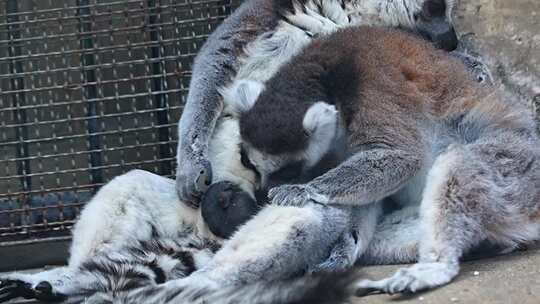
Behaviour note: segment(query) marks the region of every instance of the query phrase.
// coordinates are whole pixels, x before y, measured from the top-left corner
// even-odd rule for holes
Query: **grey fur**
[[[171,206],[183,204],[175,197],[175,182],[143,171],[136,170],[119,177],[104,186],[92,202],[94,213],[84,211],[78,224],[91,223],[89,228],[97,235],[106,236],[110,227],[95,224],[92,218],[110,218],[124,229],[117,232],[123,234],[123,239],[113,234],[97,244],[82,228],[74,231],[75,246],[93,248],[81,252],[73,249],[70,265],[33,274],[15,273],[0,276],[0,302],[16,297],[22,297],[57,301],[66,300],[71,303],[100,303],[132,300],[128,303],[181,303],[200,291],[205,291],[200,300],[220,299],[209,303],[274,303],[280,299],[288,299],[292,302],[308,296],[319,288],[323,288],[324,278],[310,276],[298,278],[297,275],[306,270],[310,272],[345,270],[363,253],[358,251],[366,247],[366,259],[370,262],[395,262],[408,261],[395,252],[407,252],[408,242],[399,247],[404,237],[415,238],[399,220],[402,216],[398,213],[379,224],[373,241],[359,237],[351,238],[351,228],[369,231],[379,211],[376,205],[356,208],[350,223],[347,216],[343,216],[347,208],[315,206],[305,209],[272,206],[254,219],[249,226],[236,233],[218,254],[215,260],[211,261],[220,245],[219,241],[200,237],[196,229],[160,216],[161,212],[178,212]],[[111,213],[106,207],[112,205],[125,206],[125,214],[148,216],[146,221],[137,216],[129,217],[127,223],[122,215]],[[335,280],[334,284],[325,288],[336,288],[336,293],[347,292],[351,277],[344,276],[344,280]],[[145,229],[148,224],[151,233],[136,234],[132,229]],[[129,191],[129,195],[118,190],[120,184]],[[190,220],[191,215],[183,214],[185,222]],[[335,252],[327,259],[329,248]],[[178,293],[178,297],[168,298],[173,293]],[[408,235],[401,235],[400,231],[406,231]],[[197,272],[186,278],[191,271]],[[131,228],[130,221],[137,225]],[[154,211],[148,215],[149,207]]]
[[[198,54],[193,67],[193,75],[188,96],[179,126],[179,136],[180,140],[178,148],[177,188],[180,199],[198,207],[198,200],[212,179],[212,170],[208,157],[208,142],[223,108],[222,98],[219,93],[219,88],[226,85],[235,77],[252,79],[263,82],[273,75],[276,70],[311,41],[310,36],[328,34],[341,27],[361,24],[400,27],[415,30],[417,25],[416,15],[421,12],[424,2],[440,0],[373,1],[369,0],[342,1],[338,0],[279,1],[275,0],[252,0],[245,2],[228,18],[213,33]],[[451,24],[450,14],[454,2],[448,1],[445,23]]]
[[[269,197],[273,204],[284,206],[308,206],[314,203],[330,206],[343,205],[365,206],[389,197],[404,205],[420,201],[420,232],[418,264],[401,270],[391,277],[380,281],[363,281],[357,286],[391,293],[413,292],[446,284],[458,274],[460,257],[485,240],[511,248],[540,238],[540,145],[530,113],[519,105],[510,105],[495,94],[479,86],[465,74],[465,69],[448,56],[436,51],[411,35],[389,30],[361,28],[343,30],[319,42],[317,46],[305,50],[269,80],[252,108],[241,116],[240,130],[249,156],[255,168],[277,169],[300,160],[310,165],[310,154],[298,150],[282,151],[275,155],[269,155],[267,145],[273,145],[274,130],[290,124],[279,121],[294,119],[301,122],[304,113],[290,111],[300,104],[316,104],[323,100],[335,105],[341,112],[351,154],[342,164],[305,184],[283,185],[270,190]],[[263,124],[270,139],[257,143],[253,129]],[[396,249],[395,257],[411,258],[411,251],[401,253]],[[407,54],[415,54],[404,63],[397,58],[405,58]],[[288,135],[298,133],[288,128]],[[267,169],[260,174],[272,174]],[[321,140],[308,139],[316,144]],[[428,61],[437,62],[430,67]]]
[[[297,232],[284,239],[277,239],[267,245],[272,251],[262,251],[245,259],[255,249],[243,239],[254,233],[247,229],[236,234],[231,241],[226,243],[218,260],[208,264],[190,279],[174,280],[156,288],[165,290],[156,302],[172,301],[202,291],[208,292],[202,299],[216,299],[216,293],[223,302],[232,299],[238,303],[253,303],[248,299],[239,299],[246,289],[233,290],[249,281],[263,281],[252,286],[270,301],[291,293],[302,295],[302,286],[311,290],[308,282],[301,279],[287,288],[274,288],[263,280],[272,279],[279,280],[308,269],[315,271],[346,268],[365,250],[366,261],[391,262],[410,261],[410,255],[399,255],[394,252],[410,252],[409,240],[403,238],[399,221],[379,225],[392,243],[385,243],[385,238],[377,238],[377,232],[370,243],[373,232],[371,220],[377,218],[378,208],[371,209],[368,205],[366,221],[355,225],[354,212],[346,212],[345,216],[341,207],[318,207],[300,211],[298,219],[289,221],[278,227],[289,228]],[[174,201],[178,209],[184,202],[197,206],[198,197],[213,176],[208,160],[208,142],[223,108],[218,88],[226,84],[244,64],[255,67],[264,60],[277,58],[275,53],[249,52],[248,44],[259,38],[263,41],[278,26],[280,17],[267,0],[252,0],[244,3],[209,39],[197,58],[187,104],[179,128],[180,135],[177,189],[182,200]],[[104,243],[94,244],[95,239],[76,229],[70,266],[32,275],[16,274],[1,278],[0,300],[23,295],[32,297],[79,294],[93,284],[94,279],[86,280],[89,276],[112,282],[123,281],[122,273],[82,272],[78,266],[90,260],[103,261],[102,255],[123,255],[132,234],[139,241],[147,241],[152,235],[149,228],[155,223],[163,238],[170,238],[186,227],[169,226],[163,220],[164,215],[178,211],[170,203],[173,196],[172,181],[164,182],[158,177],[149,178],[145,173],[140,180],[140,172],[131,172],[103,189],[125,189],[126,193],[111,196],[120,201],[126,199],[125,214],[135,215],[124,229],[123,234],[103,239]],[[381,25],[411,27],[413,9],[406,13],[400,8],[393,10],[394,1],[382,2],[357,1],[347,2],[346,7],[357,9],[349,18],[352,23],[375,24],[380,21],[373,12],[393,12]],[[279,60],[266,62],[264,66],[272,66],[275,71],[304,46],[294,44],[290,51],[281,49]],[[149,289],[134,289],[121,294],[120,299],[135,296],[142,303],[155,296],[150,291],[154,289],[151,282]],[[322,14],[338,26],[344,23],[343,16],[329,8],[338,6],[322,2]],[[128,260],[115,260],[119,269],[133,267],[149,275],[140,282],[147,282],[153,272],[137,264],[130,264]],[[87,299],[87,303],[100,303],[113,302],[116,294],[98,293]],[[276,226],[268,225],[254,235],[263,239],[274,234]],[[288,215],[291,211],[286,207],[272,207],[274,211],[269,211],[263,216]],[[43,281],[50,283],[52,292],[38,295],[35,288]],[[321,34],[296,27],[297,37]],[[152,185],[157,192],[150,194],[140,192],[141,185]],[[107,235],[111,232],[101,226],[95,227],[94,236]],[[79,226],[91,227],[88,214],[83,214]],[[241,70],[239,75],[262,73],[250,68]],[[142,197],[147,197],[147,203],[139,205],[130,203]],[[97,216],[101,218],[111,217],[111,213],[102,210]],[[101,290],[113,291],[115,286],[105,284]],[[368,233],[351,238],[357,229]],[[182,287],[176,299],[167,296],[178,291],[178,287]],[[217,283],[229,286],[216,291]],[[322,226],[321,219],[335,224]],[[330,247],[335,249],[325,262]],[[298,41],[295,39],[276,40],[283,45],[283,41]],[[374,248],[366,247],[365,243],[376,244]],[[300,243],[307,238],[310,246]],[[273,74],[268,73],[259,77],[268,78]],[[404,228],[410,227],[410,222],[406,221]],[[258,48],[252,46],[251,50],[265,50]],[[148,255],[157,254],[150,249]],[[176,264],[186,262],[181,258]],[[208,248],[202,248],[201,252],[207,252]],[[245,47],[247,56],[242,56]],[[173,240],[182,243],[182,238]],[[297,233],[304,236],[297,239]],[[143,219],[151,219],[147,224]],[[126,222],[118,221],[120,226]],[[77,254],[79,248],[85,249]]]
[[[214,31],[196,57],[193,67],[193,74],[187,99],[179,125],[178,167],[177,172],[178,193],[181,200],[197,206],[199,197],[205,189],[204,184],[212,181],[212,171],[208,156],[208,145],[217,120],[221,113],[223,106],[221,97],[218,88],[229,81],[237,67],[238,59],[242,53],[244,47],[262,33],[267,32],[276,26],[278,16],[269,0],[253,0],[247,1],[228,18]],[[201,178],[204,182],[200,182]]]

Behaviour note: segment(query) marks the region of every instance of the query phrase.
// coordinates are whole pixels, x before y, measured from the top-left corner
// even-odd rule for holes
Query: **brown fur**
[[[277,154],[302,149],[306,141],[298,125],[310,104],[321,100],[336,105],[343,116],[348,131],[351,136],[349,144],[353,146],[386,144],[385,134],[392,137],[392,142],[399,142],[399,136],[419,138],[418,122],[454,120],[467,113],[481,119],[483,124],[514,128],[518,125],[529,123],[521,110],[513,110],[512,106],[500,100],[474,82],[469,75],[462,63],[418,37],[402,31],[368,27],[344,29],[336,34],[313,42],[312,46],[294,59],[273,77],[279,81],[270,80],[253,108],[241,117],[242,136],[255,147],[273,154]],[[380,122],[374,127],[385,129],[374,133],[373,126],[367,125],[371,121]],[[378,134],[378,138],[372,138],[366,133]],[[265,120],[260,118],[261,113],[267,113]],[[274,112],[281,111],[271,120]]]

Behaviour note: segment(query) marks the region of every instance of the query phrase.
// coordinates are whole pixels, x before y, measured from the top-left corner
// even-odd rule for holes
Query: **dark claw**
[[[45,281],[41,282],[33,289],[30,284],[19,280],[7,280],[0,282],[0,303],[5,302],[20,297],[27,299],[37,299],[42,301],[55,302],[60,302],[66,299],[66,296],[62,294],[54,293],[51,284]]]
[[[20,297],[28,298],[29,294],[31,293],[31,289],[29,284],[22,281],[16,280],[6,280],[0,282],[0,303],[8,301],[15,298]]]
[[[35,288],[36,292],[50,294],[52,294],[52,288],[51,284],[45,281],[41,281]]]
[[[53,292],[53,290],[52,286],[49,282],[43,281],[36,285],[35,290],[35,298],[41,300],[41,301],[54,302],[60,302],[65,300],[66,296],[65,295]]]
[[[196,178],[195,183],[196,187],[199,192],[203,193],[207,190],[210,185],[212,181],[212,169],[210,163],[204,163],[204,169],[202,169],[199,173],[198,177]]]

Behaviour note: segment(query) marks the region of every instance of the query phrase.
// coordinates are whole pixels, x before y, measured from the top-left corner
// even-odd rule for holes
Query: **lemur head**
[[[254,171],[242,165],[240,157],[240,139],[238,119],[234,117],[229,116],[220,118],[217,124],[212,138],[209,145],[209,157],[214,171],[213,182],[203,195],[200,203],[202,219],[212,234],[221,238],[229,238],[239,227],[250,219],[260,208],[255,199],[255,191],[256,175]]]
[[[277,184],[284,183],[290,183],[304,176],[310,175],[313,168],[320,165],[321,161],[333,148],[341,129],[338,112],[334,106],[322,101],[316,102],[298,102],[293,105],[268,93],[263,92],[264,86],[260,83],[249,80],[240,80],[223,92],[224,98],[239,116],[241,140],[240,149],[241,161],[244,166],[253,170],[259,177],[258,186],[268,189]],[[266,99],[265,102],[257,102],[262,91],[260,98]]]
[[[344,5],[347,12],[351,11],[356,13],[349,15],[350,21],[355,24],[368,25],[373,25],[397,27],[413,30],[418,32],[431,41],[439,48],[449,51],[456,49],[458,42],[457,36],[452,24],[452,12],[455,5],[455,0],[345,0]]]

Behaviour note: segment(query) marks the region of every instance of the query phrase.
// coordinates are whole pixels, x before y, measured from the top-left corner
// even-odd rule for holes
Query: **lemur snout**
[[[202,217],[212,233],[219,237],[226,238],[230,237],[236,230],[241,225],[250,219],[259,209],[257,203],[248,193],[244,191],[238,186],[230,182],[225,181],[212,184],[203,196],[201,203],[201,207]]]

